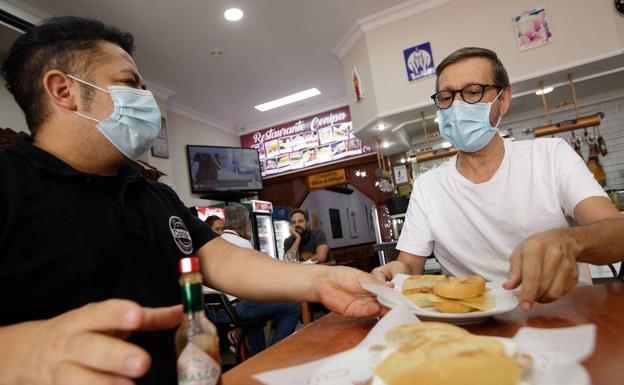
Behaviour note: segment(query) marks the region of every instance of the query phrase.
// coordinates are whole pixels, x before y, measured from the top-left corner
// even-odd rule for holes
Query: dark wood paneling
[[[295,208],[299,207],[309,192],[306,181],[307,176],[339,169],[345,168],[351,185],[375,203],[381,203],[392,195],[391,193],[384,193],[375,186],[376,178],[374,173],[378,167],[376,157],[373,153],[372,155],[360,158],[321,167],[312,170],[306,169],[296,173],[281,176],[268,179],[264,179],[264,190],[259,193],[259,199],[270,201],[277,205]],[[367,176],[362,178],[355,175],[356,170],[365,171]]]

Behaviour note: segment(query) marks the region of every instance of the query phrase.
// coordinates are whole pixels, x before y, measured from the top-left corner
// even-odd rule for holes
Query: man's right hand
[[[376,279],[383,281],[391,281],[398,273],[408,274],[407,268],[401,261],[396,260],[388,263],[382,266],[375,268],[371,273]]]
[[[90,304],[48,320],[26,322],[0,328],[0,384],[41,385],[74,385],[133,384],[132,378],[137,378],[146,373],[151,363],[150,355],[142,348],[119,339],[128,335],[133,331],[170,329],[178,325],[182,318],[181,306],[154,309],[141,307],[136,303],[125,300],[110,300],[102,302]]]

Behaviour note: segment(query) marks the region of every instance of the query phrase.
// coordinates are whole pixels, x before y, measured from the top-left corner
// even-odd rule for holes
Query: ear
[[[509,86],[505,88],[504,89],[499,97],[500,101],[500,114],[504,116],[507,112],[509,110],[512,98],[512,94],[511,87]]]
[[[71,111],[76,111],[78,98],[77,94],[79,86],[61,71],[55,69],[47,72],[43,78],[43,85],[47,95],[51,103],[59,108]]]

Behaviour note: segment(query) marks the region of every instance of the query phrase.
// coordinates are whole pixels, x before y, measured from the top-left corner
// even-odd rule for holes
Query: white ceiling
[[[190,0],[168,1],[164,0],[21,0],[15,2],[52,16],[71,15],[96,18],[130,32],[136,37],[135,59],[144,78],[174,92],[170,102],[209,116],[222,126],[236,132],[242,127],[257,126],[265,122],[274,122],[326,106],[346,103],[346,94],[340,61],[331,52],[356,20],[404,2],[405,0]],[[255,110],[254,105],[312,87],[317,87],[323,94],[303,102],[263,113]],[[241,8],[245,14],[244,20],[236,23],[227,22],[223,17],[224,10],[233,6]],[[209,51],[216,48],[225,51],[224,57],[211,57]]]

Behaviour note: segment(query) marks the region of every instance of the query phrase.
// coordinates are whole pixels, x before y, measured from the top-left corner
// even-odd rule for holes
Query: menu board
[[[359,139],[354,136],[349,107],[345,106],[291,122],[261,130],[241,136],[241,147],[249,147],[258,149],[263,176],[273,175],[310,166],[347,158],[365,153],[371,152],[370,147],[363,145]]]

